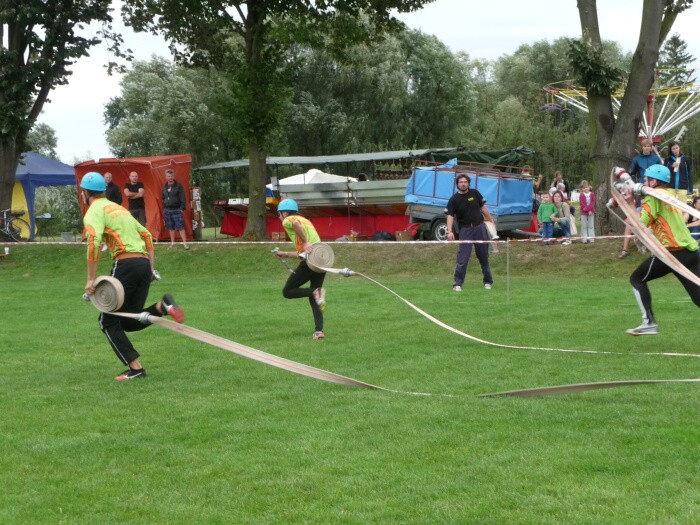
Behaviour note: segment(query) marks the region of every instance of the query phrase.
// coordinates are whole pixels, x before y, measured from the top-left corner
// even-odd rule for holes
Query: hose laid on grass
[[[104,276],[95,280],[95,293],[83,296],[102,312],[121,317],[136,319],[145,324],[149,323],[154,324],[188,337],[256,361],[297,374],[328,382],[361,388],[416,395],[433,395],[428,393],[408,392],[402,392],[385,388],[360,381],[280,357],[215,335],[189,326],[156,316],[150,315],[146,312],[138,313],[117,312],[113,310],[123,305],[124,291],[121,282],[114,278]]]
[[[700,379],[669,379],[665,380],[631,380],[575,384],[525,389],[494,393],[482,394],[478,396],[483,398],[492,397],[503,397],[507,396],[518,397],[527,397],[557,395],[575,392],[598,389],[642,385],[666,383],[700,383]]]
[[[471,335],[457,329],[443,322],[421,309],[392,290],[375,280],[365,275],[346,268],[342,269],[328,268],[322,268],[323,271],[348,277],[356,275],[365,279],[377,285],[395,296],[421,315],[442,328],[458,335],[483,344],[502,348],[524,350],[533,350],[568,353],[602,354],[611,355],[631,355],[623,352],[569,349],[510,345],[488,341]],[[649,352],[645,353],[631,354],[633,355],[656,356],[689,357],[700,358],[700,354],[695,354],[664,352]]]

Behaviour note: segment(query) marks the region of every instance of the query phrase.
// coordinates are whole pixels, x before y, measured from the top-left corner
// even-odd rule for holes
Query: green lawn
[[[475,258],[463,294],[450,291],[455,248],[443,245],[335,245],[337,265],[367,274],[439,319],[474,336],[499,343],[619,352],[618,356],[504,349],[478,344],[441,329],[380,288],[360,278],[327,277],[326,341],[311,341],[313,326],[307,302],[282,299],[286,269],[270,255],[271,245],[196,245],[188,252],[157,247],[157,267],[164,279],[150,288],[152,301],[168,291],[185,307],[189,325],[277,355],[394,390],[436,394],[423,396],[357,389],[321,382],[263,365],[155,326],[131,336],[150,377],[122,384],[112,379],[122,368],[98,328],[96,309],[80,300],[86,275],[83,246],[11,246],[13,255],[0,260],[0,291],[4,306],[0,324],[2,427],[0,523],[557,523],[697,523],[700,512],[700,392],[698,384],[649,385],[537,398],[479,398],[478,394],[532,387],[608,380],[700,378],[700,359],[640,355],[650,351],[700,353],[696,340],[698,311],[674,278],[651,283],[661,335],[634,339],[623,332],[641,321],[627,278],[642,256],[616,260],[621,242],[600,240],[595,245],[549,246],[520,243],[491,256],[496,283],[492,291],[483,290]]]

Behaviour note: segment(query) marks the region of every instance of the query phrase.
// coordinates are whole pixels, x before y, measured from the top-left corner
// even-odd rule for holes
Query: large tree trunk
[[[249,154],[249,190],[248,219],[246,228],[243,237],[248,240],[264,240],[268,239],[266,227],[266,217],[267,213],[265,201],[265,187],[267,179],[266,154],[257,144],[251,144]]]
[[[19,160],[19,153],[14,142],[12,143],[0,143],[0,210],[10,209],[12,200],[12,194],[15,182],[15,175]]]
[[[653,82],[655,65],[658,59],[659,49],[663,41],[662,32],[662,21],[664,21],[665,0],[644,0],[640,35],[631,66],[630,74],[616,119],[613,112],[611,96],[589,95],[588,99],[591,155],[591,179],[595,188],[598,205],[596,213],[596,234],[604,234],[611,230],[620,231],[624,227],[619,221],[611,221],[610,215],[605,205],[610,198],[609,177],[611,169],[616,166],[628,168],[636,147],[642,114]],[[596,0],[578,0],[578,4],[583,40],[591,46],[601,47],[601,41],[597,16]],[[666,32],[671,27],[665,27]]]

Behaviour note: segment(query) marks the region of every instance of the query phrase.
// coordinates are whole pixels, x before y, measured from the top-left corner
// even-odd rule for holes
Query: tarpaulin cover
[[[530,157],[536,152],[524,146],[519,146],[515,148],[485,151],[468,151],[459,149],[448,152],[433,152],[432,155],[436,162],[444,162],[452,158],[465,162],[476,162],[486,164],[495,164],[503,166],[520,166],[526,158]]]
[[[175,180],[183,185],[188,203],[184,216],[184,222],[187,238],[192,240],[192,220],[191,197],[189,182],[190,178],[191,155],[170,155],[164,156],[129,158],[107,158],[96,161],[88,161],[75,166],[75,180],[77,184],[85,173],[93,171],[103,174],[107,172],[112,173],[113,181],[122,191],[129,181],[128,176],[130,172],[135,171],[139,174],[138,180],[144,184],[146,214],[147,218],[146,227],[151,233],[155,240],[165,241],[170,239],[168,231],[164,225],[161,191],[166,182],[165,177],[165,170],[172,169],[175,173]],[[128,201],[124,196],[122,205],[128,209]],[[81,203],[83,215],[88,208]]]
[[[532,208],[533,194],[532,178],[516,177],[501,177],[492,175],[471,173],[468,168],[459,167],[459,173],[465,172],[470,176],[471,182],[470,187],[479,191],[485,198],[489,211],[495,215],[530,213]],[[412,175],[407,184],[405,202],[411,204],[419,204],[433,206],[446,206],[449,199],[456,191],[455,177],[457,170],[457,159],[455,158],[441,165],[432,167],[423,167],[414,169]]]
[[[63,186],[75,184],[75,176],[73,167],[56,160],[46,157],[34,152],[24,152],[20,158],[20,162],[16,169],[15,182],[22,185],[27,206],[28,216],[21,217],[30,222],[31,230],[31,238],[34,238],[35,226],[35,212],[34,205],[36,188],[44,186]],[[16,207],[13,202],[12,210],[17,210],[22,207]]]

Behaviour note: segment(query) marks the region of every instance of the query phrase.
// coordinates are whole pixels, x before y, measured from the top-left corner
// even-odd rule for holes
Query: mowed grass
[[[648,352],[700,353],[696,340],[698,312],[674,277],[651,283],[661,335],[634,339],[623,332],[641,321],[627,278],[642,256],[617,261],[620,241],[599,240],[595,245],[551,246],[523,243],[503,247],[491,257],[496,283],[492,291],[482,289],[478,262],[472,258],[463,294],[450,291],[455,247],[443,245],[335,245],[336,265],[365,273],[449,325],[483,339],[504,344],[618,352],[611,355],[504,349],[477,343],[440,328],[379,287],[359,277],[327,276],[326,341],[311,341],[313,326],[308,303],[281,298],[287,270],[270,255],[271,245],[196,245],[188,252],[157,246],[157,266],[164,279],[151,287],[151,301],[170,291],[185,308],[189,325],[274,354],[393,390],[435,394],[426,396],[357,389],[317,381],[258,363],[154,326],[131,336],[150,377],[122,384],[112,378],[123,369],[97,326],[95,308],[79,299],[86,276],[83,246],[11,246],[12,255],[0,261],[2,384],[0,523],[697,523],[700,512],[700,384],[647,385],[539,398],[479,398],[478,394],[542,386],[612,380],[700,378],[700,358],[642,355]]]

